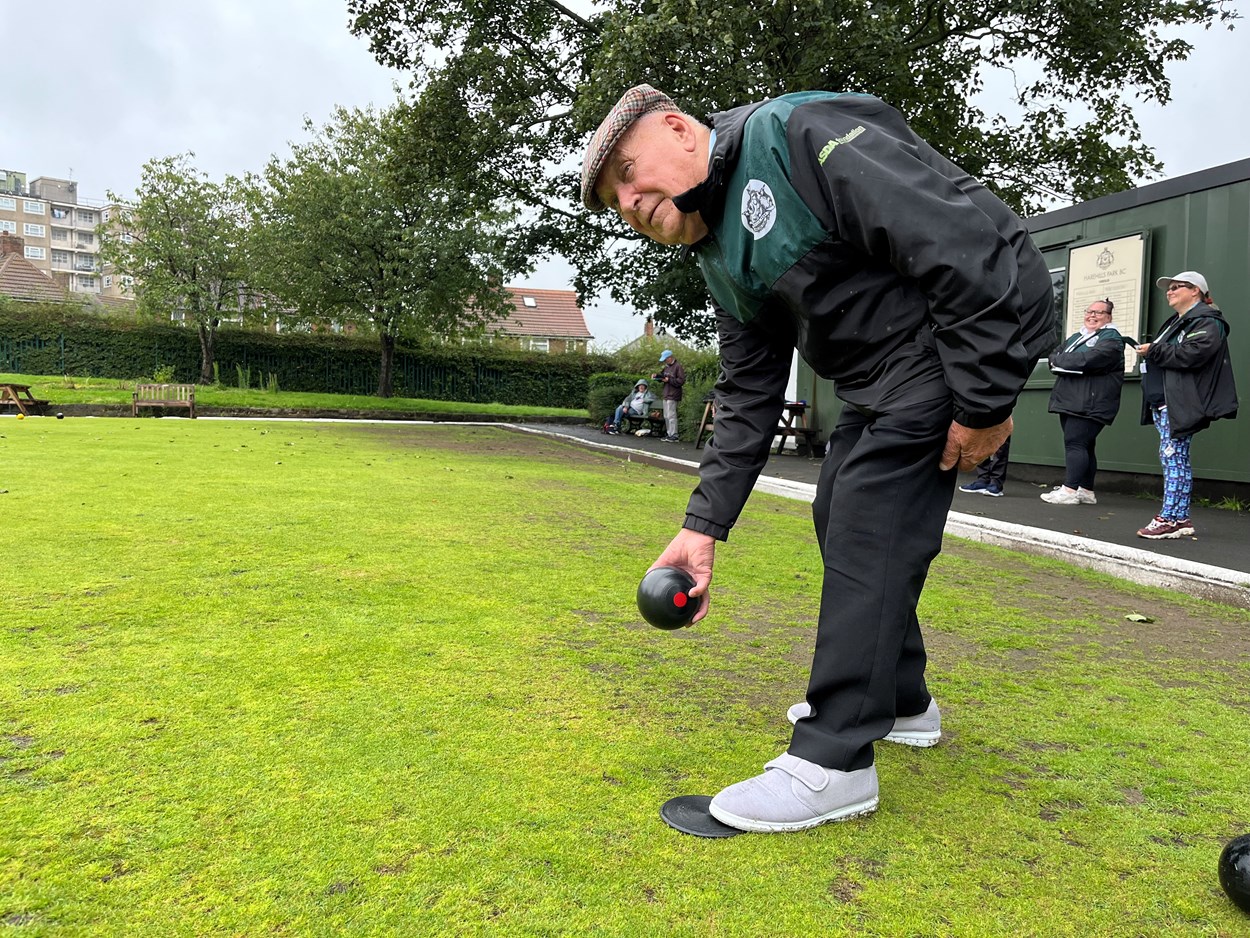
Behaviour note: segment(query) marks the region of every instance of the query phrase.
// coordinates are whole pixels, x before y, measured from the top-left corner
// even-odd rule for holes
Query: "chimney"
[[[24,256],[24,239],[12,234],[6,232],[0,235],[0,256],[11,254],[19,256]]]
[[[654,326],[651,318],[647,316],[644,326],[644,337],[650,338],[654,336]]]

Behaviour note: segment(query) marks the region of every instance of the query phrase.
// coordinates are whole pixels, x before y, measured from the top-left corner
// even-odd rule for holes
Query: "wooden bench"
[[[195,419],[195,386],[190,384],[138,384],[134,388],[132,406],[132,416],[138,416],[140,407],[179,408],[188,409],[190,418]]]
[[[31,393],[29,384],[0,384],[0,406],[14,406],[19,414],[27,416],[33,411],[41,416],[49,404],[49,400],[35,399]]]
[[[627,413],[622,416],[622,432],[634,433],[646,427],[652,436],[658,436],[663,437],[667,431],[665,422],[662,416],[656,417],[650,414],[643,416]]]

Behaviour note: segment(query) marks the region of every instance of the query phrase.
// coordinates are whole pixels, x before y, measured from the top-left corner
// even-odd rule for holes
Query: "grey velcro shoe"
[[[925,712],[914,716],[896,718],[890,733],[884,737],[884,741],[892,742],[915,747],[926,748],[936,745],[941,737],[941,721],[940,712],[935,700],[931,698],[931,702]],[[803,701],[791,706],[786,713],[791,724],[811,715],[810,703]]]
[[[767,763],[763,774],[727,787],[714,797],[710,806],[711,814],[724,824],[746,831],[765,833],[799,831],[826,823],[868,814],[876,810],[878,803],[878,782],[875,766],[848,772],[825,768],[787,753]]]

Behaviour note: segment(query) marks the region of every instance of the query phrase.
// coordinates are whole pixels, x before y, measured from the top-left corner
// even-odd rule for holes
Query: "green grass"
[[[219,407],[310,411],[323,410],[402,412],[435,415],[486,415],[511,417],[518,420],[545,417],[587,417],[587,410],[492,403],[474,403],[395,397],[384,398],[368,395],[352,395],[246,389],[221,385],[196,387],[196,407]],[[0,381],[30,385],[34,397],[51,401],[52,405],[81,404],[130,405],[135,381],[122,379],[0,374]]]
[[[820,570],[805,505],[757,495],[719,557],[711,617],[694,629],[667,634],[642,625],[631,605],[637,579],[679,524],[692,479],[499,429],[133,419],[0,420],[0,871],[0,933],[55,935],[1091,936],[1244,935],[1247,921],[1220,893],[1214,872],[1221,843],[1247,828],[1245,753],[1250,750],[1250,614],[955,540],[935,564],[921,614],[930,638],[930,683],[945,712],[947,739],[932,751],[878,746],[883,805],[873,817],[796,834],[703,841],[666,829],[656,810],[671,795],[714,791],[755,772],[788,743],[785,708],[803,695]],[[1128,612],[1150,613],[1151,626],[1125,622]]]

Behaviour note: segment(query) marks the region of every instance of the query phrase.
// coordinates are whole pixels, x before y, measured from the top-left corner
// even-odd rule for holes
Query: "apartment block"
[[[16,235],[24,240],[24,256],[33,266],[47,274],[70,294],[84,294],[100,297],[125,297],[128,286],[117,277],[102,274],[97,228],[117,208],[100,200],[80,199],[76,181],[39,176],[28,181],[25,173],[0,169],[0,232]]]

